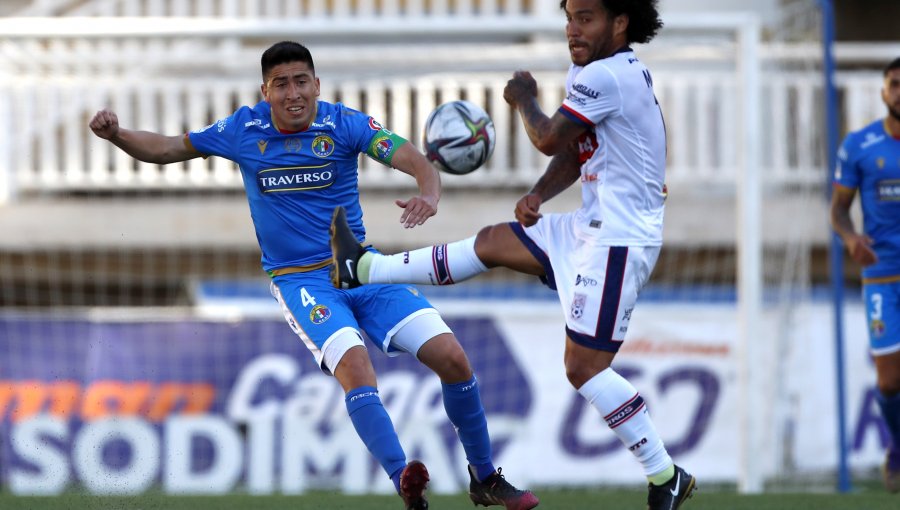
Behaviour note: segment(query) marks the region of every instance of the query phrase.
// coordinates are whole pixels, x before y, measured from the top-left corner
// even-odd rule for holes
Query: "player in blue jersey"
[[[412,285],[369,286],[348,291],[335,289],[328,278],[330,261],[329,230],[333,214],[349,223],[360,240],[365,238],[358,188],[358,157],[360,153],[415,177],[420,194],[395,202],[403,209],[400,220],[407,229],[419,225],[435,214],[440,194],[440,181],[437,172],[415,147],[368,116],[345,105],[318,100],[320,86],[309,49],[295,42],[285,41],[274,44],[261,55],[263,102],[242,108],[206,127],[177,137],[120,128],[115,113],[103,109],[89,122],[92,131],[140,161],[165,164],[214,155],[238,162],[262,255],[262,266],[271,278],[270,288],[291,328],[311,351],[322,370],[335,376],[344,390],[347,410],[359,436],[390,477],[408,509],[428,508],[424,493],[430,475],[422,462],[408,462],[393,425],[378,395],[376,376],[360,332],[364,332],[388,356],[411,353],[440,377],[446,413],[457,431],[479,491],[475,503],[525,510],[539,504],[534,494],[514,488],[493,465],[487,424],[475,377],[462,347],[440,316]]]
[[[887,108],[887,115],[845,138],[838,154],[831,205],[831,224],[844,243],[852,259],[862,266],[862,282],[869,328],[870,348],[876,369],[877,385],[877,400],[891,439],[883,467],[885,488],[891,492],[900,492],[900,57],[885,67],[882,98]],[[850,215],[850,208],[858,191],[862,210],[863,232],[856,231]]]

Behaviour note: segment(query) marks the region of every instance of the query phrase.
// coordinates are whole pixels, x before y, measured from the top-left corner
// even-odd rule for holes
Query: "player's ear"
[[[265,82],[260,85],[260,91],[262,95],[263,98],[267,101],[268,101],[267,92],[267,85]]]
[[[613,21],[613,31],[614,35],[622,35],[626,34],[629,22],[629,16],[624,13],[615,17]]]
[[[320,81],[318,77],[315,77],[315,96],[318,97],[319,97],[320,93]]]

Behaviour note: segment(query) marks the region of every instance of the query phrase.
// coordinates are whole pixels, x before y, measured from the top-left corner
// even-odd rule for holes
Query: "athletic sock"
[[[469,463],[474,469],[474,473],[479,481],[483,481],[495,471],[491,458],[491,447],[486,418],[475,375],[471,379],[465,382],[450,384],[442,384],[443,403],[448,417],[456,429]]]
[[[369,283],[369,275],[372,262],[375,256],[375,253],[366,251],[357,262],[357,276],[359,281],[364,284]]]
[[[611,368],[607,368],[589,380],[578,389],[579,393],[599,411],[618,438],[635,456],[642,465],[646,476],[655,479],[674,465],[663,444],[651,420],[643,399],[634,387],[625,379]]]
[[[361,386],[348,392],[345,397],[345,401],[349,416],[358,435],[372,454],[379,462],[385,471],[393,480],[396,474],[395,485],[399,488],[399,474],[406,465],[406,457],[394,428],[392,422],[381,401],[376,388],[369,386]]]
[[[668,468],[657,474],[647,477],[649,482],[654,485],[659,486],[663,485],[672,479],[675,474],[675,468],[673,463]]]
[[[475,236],[449,244],[428,247],[392,255],[373,255],[366,277],[369,283],[404,283],[434,285],[448,285],[466,280],[488,270],[475,253]],[[368,257],[362,256],[361,261]]]
[[[887,426],[892,442],[891,449],[895,451],[900,451],[900,394],[894,395],[890,397],[883,395],[880,391],[876,391],[876,399],[880,408],[882,416]]]

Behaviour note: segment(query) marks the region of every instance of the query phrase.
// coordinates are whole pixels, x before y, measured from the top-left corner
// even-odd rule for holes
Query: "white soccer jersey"
[[[576,224],[579,231],[607,246],[658,246],[662,244],[666,150],[666,136],[663,118],[653,90],[651,75],[629,47],[607,58],[590,63],[586,66],[571,65],[566,81],[567,97],[558,111],[590,129],[579,139],[583,203]]]

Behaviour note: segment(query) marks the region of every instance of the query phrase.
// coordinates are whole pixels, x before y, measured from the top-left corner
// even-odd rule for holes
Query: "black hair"
[[[311,71],[315,72],[314,62],[311,54],[308,48],[294,41],[281,41],[271,46],[262,54],[261,61],[262,78],[264,82],[267,80],[268,73],[276,66],[281,64],[293,62],[302,62],[307,63]]]
[[[658,0],[596,0],[604,7],[611,17],[626,14],[629,19],[626,35],[628,43],[646,43],[653,39],[663,25],[657,8]],[[560,8],[564,10],[566,6],[567,0],[560,0]]]
[[[888,73],[893,70],[896,69],[900,68],[900,57],[898,57],[885,67],[884,72],[884,77],[887,77]]]

